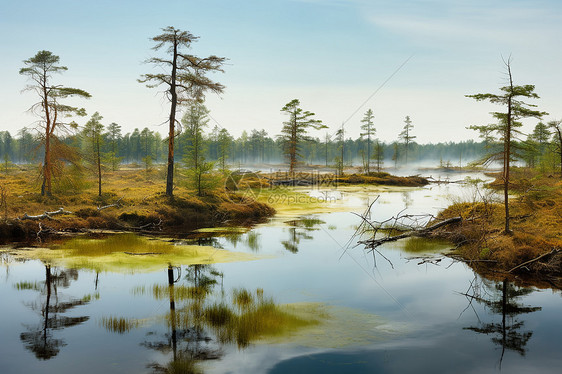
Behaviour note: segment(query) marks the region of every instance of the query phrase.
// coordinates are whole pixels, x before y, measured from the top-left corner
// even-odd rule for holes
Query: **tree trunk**
[[[176,83],[177,55],[177,43],[175,40],[174,43],[171,82],[170,90],[171,100],[171,105],[169,127],[168,155],[167,166],[166,195],[171,197],[173,194],[173,185],[174,163],[174,150],[175,128],[175,120],[177,101]]]
[[[47,127],[45,142],[45,150],[43,168],[43,181],[41,187],[41,195],[44,196],[46,195],[51,196],[50,180],[51,178],[50,174],[51,170],[50,165],[50,143],[49,128]]]
[[[98,196],[102,197],[102,180],[101,169],[101,165],[100,148],[99,139],[100,138],[96,139],[96,143],[97,149],[96,148],[97,158],[98,180]],[[97,134],[98,137],[101,134]]]
[[[371,149],[370,142],[371,144],[370,138],[370,134],[368,135],[367,144],[367,174],[371,173],[370,172],[370,153]],[[370,128],[369,131],[370,133]]]
[[[51,164],[50,143],[52,131],[52,128],[55,124],[51,122],[49,107],[47,87],[47,78],[45,73],[43,77],[42,85],[43,93],[43,105],[45,113],[45,150],[43,170],[43,180],[41,188],[41,196],[51,196]]]
[[[511,232],[510,228],[509,207],[509,191],[510,169],[511,141],[512,119],[512,105],[513,85],[511,72],[509,64],[507,65],[511,91],[508,98],[508,109],[506,121],[507,121],[506,126],[507,126],[505,135],[504,144],[504,195],[505,217],[505,234],[510,234]]]
[[[297,142],[297,127],[296,112],[292,115],[294,115],[294,122],[292,126],[291,134],[290,147],[289,151],[290,155],[289,154],[290,160],[290,169],[289,171],[291,176],[293,176],[296,164]]]

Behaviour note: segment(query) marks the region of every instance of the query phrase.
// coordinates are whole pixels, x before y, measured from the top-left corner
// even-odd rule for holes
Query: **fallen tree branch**
[[[425,228],[417,230],[412,230],[399,235],[391,236],[378,239],[374,238],[358,242],[361,244],[363,244],[373,250],[384,243],[398,241],[398,240],[410,237],[423,237],[428,235],[435,230],[441,227],[457,223],[463,221],[461,216],[447,219]]]
[[[513,271],[525,266],[537,261],[543,258],[560,252],[560,249],[553,248],[549,253],[546,253],[539,256],[535,258],[525,262],[521,264],[516,266],[508,271],[508,273],[514,272]]]
[[[114,207],[119,207],[121,206],[120,201],[124,198],[122,197],[115,202],[115,203],[104,206],[98,206],[97,209],[99,211],[109,208]]]
[[[26,213],[18,220],[37,220],[46,219],[53,220],[52,216],[62,214],[73,214],[72,212],[64,210],[64,208],[62,207],[58,209],[58,210],[50,212],[44,212],[43,214],[39,215],[31,216]]]

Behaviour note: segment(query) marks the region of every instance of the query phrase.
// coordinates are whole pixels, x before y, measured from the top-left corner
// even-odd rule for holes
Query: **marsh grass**
[[[0,174],[0,183],[8,193],[6,197],[6,204],[2,204],[2,213],[8,217],[8,222],[0,222],[0,240],[31,236],[35,237],[37,230],[37,222],[15,220],[25,214],[37,215],[63,207],[72,214],[57,216],[55,220],[44,221],[45,225],[54,230],[100,229],[125,230],[142,226],[159,223],[159,229],[170,232],[177,232],[174,228],[181,227],[186,231],[206,226],[216,226],[228,220],[241,222],[245,224],[274,215],[274,209],[267,205],[259,202],[247,202],[239,204],[239,198],[223,190],[211,191],[203,197],[198,197],[195,192],[180,185],[175,188],[173,199],[164,195],[165,178],[161,178],[156,174],[149,178],[144,170],[124,167],[117,171],[104,173],[103,195],[99,198],[94,183],[85,183],[83,188],[55,191],[53,196],[48,197],[39,195],[39,183],[30,183],[30,179],[38,182],[35,168],[22,169],[8,175]],[[112,204],[119,200],[121,205],[98,211],[98,207]]]
[[[103,256],[118,252],[141,253],[149,253],[153,254],[166,253],[173,253],[177,248],[173,245],[164,241],[156,239],[149,239],[131,233],[125,234],[111,235],[101,239],[89,239],[77,238],[71,239],[63,243],[59,248],[68,250],[69,255],[92,256]]]
[[[22,281],[15,284],[14,283],[14,288],[19,291],[26,290],[40,291],[43,287],[41,283],[37,282]]]
[[[169,328],[177,331],[194,332],[201,336],[205,336],[222,344],[236,344],[241,350],[253,343],[288,343],[314,347],[341,347],[365,344],[372,341],[388,337],[396,332],[377,316],[347,308],[330,306],[320,303],[277,304],[272,298],[264,297],[264,289],[258,288],[253,292],[243,288],[233,290],[228,296],[223,293],[217,298],[210,293],[193,294],[190,287],[161,285],[150,287],[143,286],[135,287],[131,292],[136,295],[152,295],[159,300],[168,300],[171,289],[179,289],[174,295],[175,308],[162,316],[162,321]],[[121,327],[121,321],[117,319],[116,328],[118,332]]]
[[[299,316],[289,308],[275,304],[272,299],[264,299],[263,290],[259,289],[254,293],[244,289],[238,289],[233,291],[232,297],[235,310],[223,302],[211,304],[204,309],[203,314],[205,322],[215,331],[219,340],[224,343],[235,343],[241,348],[248,346],[252,342],[267,337],[289,334],[303,328],[317,325],[321,322],[315,318]]]
[[[234,304],[240,308],[242,310],[243,310],[254,304],[254,300],[253,296],[248,290],[244,289],[237,289],[233,290],[233,300]]]
[[[101,326],[105,328],[107,331],[120,334],[124,334],[129,332],[134,329],[141,327],[145,321],[131,318],[127,318],[117,317],[112,316],[110,317],[102,317],[99,322]]]
[[[85,303],[88,303],[92,301],[93,300],[98,300],[100,299],[100,295],[99,292],[96,292],[92,294],[88,294],[82,297],[81,301]]]
[[[208,288],[202,287],[180,285],[176,285],[172,287],[168,286],[160,285],[154,285],[152,289],[152,294],[155,299],[160,300],[164,300],[172,298],[177,301],[181,301],[205,298],[210,292]]]

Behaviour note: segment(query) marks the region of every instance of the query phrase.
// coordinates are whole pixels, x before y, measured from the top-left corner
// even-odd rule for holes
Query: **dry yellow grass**
[[[22,239],[29,235],[34,235],[38,230],[38,221],[18,221],[14,220],[25,215],[39,215],[45,212],[55,211],[62,207],[74,214],[55,216],[53,220],[42,220],[43,228],[47,227],[53,230],[104,229],[126,230],[152,224],[158,225],[158,229],[168,230],[180,228],[188,230],[204,226],[216,226],[227,220],[244,221],[251,222],[274,214],[274,210],[266,204],[250,201],[240,205],[240,197],[235,194],[228,194],[220,183],[203,197],[196,196],[195,191],[187,189],[179,176],[174,191],[174,198],[165,197],[165,179],[162,170],[154,169],[150,171],[132,168],[123,168],[115,172],[104,172],[101,198],[97,193],[97,185],[94,180],[82,180],[73,187],[55,188],[51,197],[40,196],[40,182],[36,167],[27,166],[13,171],[8,174],[0,174],[0,186],[5,192],[5,204],[0,205],[0,237],[5,240]],[[113,204],[119,201],[120,206],[99,210],[98,207]]]
[[[512,192],[518,195],[510,200],[510,221],[513,234],[507,235],[503,233],[505,218],[503,204],[467,203],[456,203],[439,214],[443,218],[461,215],[465,220],[456,230],[443,230],[442,234],[460,244],[460,256],[470,261],[477,260],[491,261],[496,270],[508,271],[514,267],[556,249],[562,249],[562,180],[551,176],[544,176],[525,170],[516,170],[513,174]],[[541,273],[560,274],[562,270],[558,256],[545,257],[545,262],[536,262],[521,270]],[[502,185],[497,180],[490,185],[495,188]]]

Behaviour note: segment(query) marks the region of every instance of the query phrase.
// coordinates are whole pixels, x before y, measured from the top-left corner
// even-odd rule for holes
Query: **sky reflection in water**
[[[211,241],[214,246],[265,257],[254,261],[225,263],[199,268],[173,264],[170,284],[168,268],[164,265],[159,271],[118,273],[50,267],[38,261],[14,262],[3,254],[0,278],[0,373],[34,372],[51,373],[78,371],[83,373],[152,372],[168,371],[218,373],[308,373],[312,372],[333,373],[473,372],[488,373],[558,372],[562,361],[557,331],[562,331],[560,293],[549,290],[522,289],[508,283],[482,280],[464,265],[445,258],[436,265],[413,259],[421,254],[406,251],[403,242],[381,248],[394,267],[378,255],[375,259],[360,247],[346,246],[360,219],[345,211],[329,214],[314,214],[293,219],[278,218],[251,231],[220,235]],[[323,310],[361,326],[356,330],[327,335],[328,343],[322,346],[292,335],[275,339],[250,337],[240,340],[233,321],[229,331],[223,318],[240,319],[244,312],[236,302],[235,290],[247,290],[254,302],[271,297],[276,305],[291,303],[318,303],[325,306],[306,316],[312,318]],[[387,218],[409,205],[409,213],[435,212],[449,203],[447,196],[457,194],[462,187],[456,185],[444,185],[381,194],[372,212],[374,219]],[[353,195],[343,192],[344,202],[359,212],[376,197],[365,192]],[[210,322],[200,315],[214,306],[222,311],[217,320]],[[361,328],[370,333],[360,337]]]

